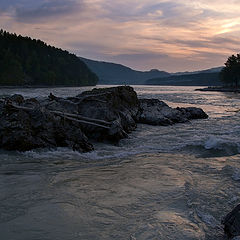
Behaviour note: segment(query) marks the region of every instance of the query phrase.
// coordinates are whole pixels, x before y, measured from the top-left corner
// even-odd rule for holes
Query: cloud
[[[171,71],[190,70],[222,65],[228,56],[239,51],[240,31],[239,2],[235,0],[214,0],[210,1],[204,0],[183,0],[179,1],[167,0],[124,0],[120,1],[104,0],[10,0],[0,3],[0,20],[2,27],[9,31],[16,32],[20,34],[42,39],[48,43],[68,50],[82,56],[107,61],[115,61],[139,69],[156,68],[165,69]]]
[[[61,0],[52,0],[50,1],[46,1],[42,4],[36,7],[27,8],[23,6],[19,7],[16,7],[16,20],[20,22],[27,22],[31,23],[36,22],[49,21],[49,19],[54,20],[54,18],[58,17],[62,17],[73,13],[77,11],[81,12],[83,8],[83,2],[77,2],[73,0],[67,0],[69,1]]]

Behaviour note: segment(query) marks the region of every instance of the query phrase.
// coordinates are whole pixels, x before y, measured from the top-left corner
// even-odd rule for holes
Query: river
[[[200,107],[209,115],[208,119],[194,120],[189,123],[178,124],[170,126],[151,126],[139,124],[137,129],[117,145],[109,145],[101,143],[94,143],[95,151],[89,153],[81,154],[66,148],[36,150],[23,153],[0,151],[0,239],[7,240],[67,240],[84,239],[153,240],[224,239],[221,219],[236,205],[240,202],[240,123],[240,94],[213,92],[202,92],[194,91],[195,87],[151,86],[133,86],[139,97],[150,98],[157,98],[164,101],[173,107],[195,106]],[[27,97],[40,97],[47,96],[51,92],[58,96],[72,96],[90,88],[51,88],[33,89],[0,89],[0,96],[19,93]]]

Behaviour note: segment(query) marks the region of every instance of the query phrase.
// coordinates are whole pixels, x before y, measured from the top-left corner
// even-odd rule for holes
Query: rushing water
[[[203,108],[210,117],[205,120],[195,120],[190,123],[178,124],[169,127],[141,125],[128,138],[121,141],[118,146],[95,143],[95,151],[90,153],[82,154],[63,148],[49,150],[45,149],[22,153],[0,151],[0,239],[7,240],[31,240],[112,239],[135,240],[170,239],[174,240],[197,239],[224,239],[221,223],[221,219],[234,206],[240,202],[240,112],[236,111],[240,108],[240,95],[232,93],[204,92],[196,92],[193,87],[178,87],[134,86],[139,96],[147,98],[158,98],[166,102],[171,106],[195,106]],[[61,88],[47,89],[6,89],[0,90],[0,95],[20,93],[27,97],[37,97],[46,96],[51,92],[59,96],[73,96],[88,88]]]

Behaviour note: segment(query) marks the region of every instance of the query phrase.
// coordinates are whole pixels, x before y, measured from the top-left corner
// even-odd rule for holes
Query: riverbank
[[[240,88],[234,88],[218,87],[206,87],[208,88],[195,89],[195,91],[210,91],[223,92],[227,92],[240,93]]]
[[[85,87],[96,87],[96,85],[18,85],[14,86],[4,85],[0,85],[0,89],[28,89],[45,88],[71,88],[76,87],[74,88]]]

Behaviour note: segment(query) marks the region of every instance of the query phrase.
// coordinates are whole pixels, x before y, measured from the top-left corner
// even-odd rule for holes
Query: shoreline
[[[240,93],[240,88],[236,89],[237,88],[232,88],[216,87],[206,87],[208,88],[195,89],[195,91],[208,91],[223,92],[227,92]]]
[[[0,86],[0,89],[26,89],[41,88],[66,88],[81,87],[95,87],[98,85],[85,85],[77,86],[61,85],[53,85],[55,86],[47,85],[32,85],[30,86]]]

